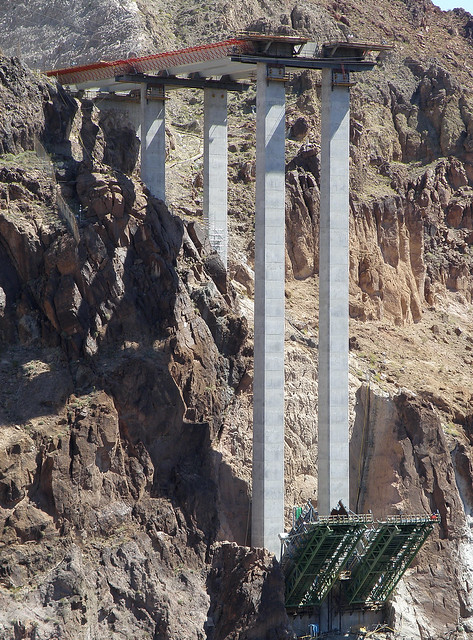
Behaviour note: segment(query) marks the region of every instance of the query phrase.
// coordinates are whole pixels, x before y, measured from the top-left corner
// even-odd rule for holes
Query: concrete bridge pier
[[[111,92],[107,98],[101,95],[95,100],[95,105],[99,110],[101,112],[111,111],[111,110],[123,113],[128,119],[134,128],[137,138],[141,139],[141,113],[140,98],[133,96],[118,96]]]
[[[211,246],[220,256],[225,267],[227,267],[228,235],[227,226],[227,166],[228,162],[227,139],[227,91],[223,89],[208,88],[204,90],[204,169],[203,212],[204,222],[207,229]]]
[[[142,83],[141,90],[141,178],[150,191],[152,195],[164,201],[166,197],[165,190],[165,92],[164,87],[151,87]]]
[[[284,531],[284,325],[285,251],[285,85],[283,81],[271,78],[275,68],[258,61],[257,68],[256,160],[255,279],[255,309],[253,435],[252,546],[265,547],[278,556],[281,546],[277,535]],[[284,67],[278,66],[277,71],[284,75]]]
[[[322,72],[321,175],[319,277],[319,368],[318,395],[318,510],[321,515],[328,515],[341,499],[347,508],[349,504],[348,364],[349,272],[349,126],[350,91],[348,74],[326,67]]]

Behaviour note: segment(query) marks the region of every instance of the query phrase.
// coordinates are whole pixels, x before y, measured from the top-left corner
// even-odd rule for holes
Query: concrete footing
[[[211,246],[220,256],[225,267],[227,266],[227,249],[228,243],[227,218],[227,91],[214,89],[204,89],[204,173],[203,212],[204,222],[207,229]]]
[[[312,613],[289,614],[290,625],[293,631],[298,637],[311,636],[311,632],[316,631],[312,625],[316,625],[319,633],[339,633],[341,638],[346,636],[349,633],[357,634],[361,629],[371,629],[377,625],[384,623],[384,615],[382,611],[370,611],[370,610],[347,612],[339,613],[335,608],[330,607],[330,603],[325,601],[320,608]]]
[[[278,556],[280,551],[279,533],[284,530],[284,296],[285,274],[285,87],[283,82],[268,79],[266,63],[258,63],[257,68],[256,182],[255,259],[255,321],[254,368],[252,531],[252,545],[265,547]]]
[[[348,507],[349,495],[348,377],[348,328],[349,256],[348,243],[349,221],[349,106],[350,94],[348,86],[333,85],[331,69],[323,69],[322,74],[321,188],[319,271],[319,369],[318,396],[318,510],[321,515],[327,515],[340,499]]]

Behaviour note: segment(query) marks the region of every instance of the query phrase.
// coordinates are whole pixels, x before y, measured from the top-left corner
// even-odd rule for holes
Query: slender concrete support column
[[[268,79],[266,63],[258,63],[257,68],[256,180],[255,282],[254,398],[253,421],[253,460],[252,545],[265,547],[278,555],[281,547],[277,535],[284,530],[284,296],[285,274],[285,87],[283,82]]]
[[[349,494],[349,441],[348,418],[348,327],[349,249],[348,241],[349,217],[349,87],[332,85],[332,69],[323,69],[322,74],[321,176],[319,279],[319,371],[318,394],[318,510],[324,516],[341,500],[348,506]]]
[[[227,247],[228,243],[227,222],[227,90],[204,89],[204,174],[203,215],[211,246],[220,256],[225,267],[227,266]]]
[[[161,200],[165,201],[165,109],[164,90],[160,88],[154,88],[149,92],[147,86],[143,84],[141,88],[141,178],[153,195]]]

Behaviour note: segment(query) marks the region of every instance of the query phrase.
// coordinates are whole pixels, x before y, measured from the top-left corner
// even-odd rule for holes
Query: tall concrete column
[[[147,85],[143,84],[141,88],[141,178],[153,195],[161,200],[165,201],[165,111],[164,88],[151,88],[149,92]]]
[[[319,371],[318,394],[318,510],[324,516],[341,500],[348,506],[349,494],[349,439],[348,416],[348,340],[349,240],[349,87],[332,84],[332,69],[323,69],[322,74],[321,172],[319,276]]]
[[[279,554],[280,546],[278,534],[284,530],[284,296],[285,274],[285,87],[284,82],[268,79],[267,64],[257,63],[256,177],[255,282],[254,396],[253,431],[252,545],[265,547],[275,554]]]
[[[220,256],[225,266],[227,266],[227,247],[228,243],[227,226],[227,96],[227,90],[204,89],[204,174],[203,215],[211,246]]]

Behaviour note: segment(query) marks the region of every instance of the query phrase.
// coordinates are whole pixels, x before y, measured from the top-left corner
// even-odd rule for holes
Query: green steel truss
[[[286,606],[293,608],[315,605],[319,605],[323,601],[342,571],[348,559],[353,553],[366,530],[367,516],[342,517],[321,518],[316,522],[305,523],[298,532],[294,534],[290,545],[283,557],[282,566],[286,579]]]
[[[379,523],[378,528],[373,530],[368,540],[363,554],[356,565],[352,570],[350,581],[346,583],[345,596],[347,606],[362,605],[370,607],[375,607],[384,603],[403,575],[433,529],[437,521],[436,517],[399,517],[389,519],[385,522]]]
[[[391,593],[438,521],[438,516],[392,516],[381,522],[374,523],[371,515],[358,515],[318,517],[309,506],[298,512],[298,518],[285,542],[285,550],[280,563],[286,580],[286,608],[299,608],[321,604],[343,572],[348,579],[343,580],[343,606],[348,609],[361,607],[375,608],[383,604]]]

